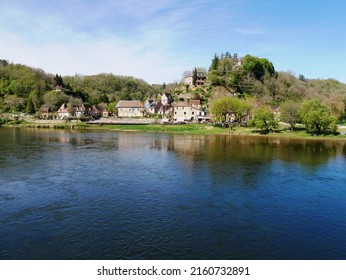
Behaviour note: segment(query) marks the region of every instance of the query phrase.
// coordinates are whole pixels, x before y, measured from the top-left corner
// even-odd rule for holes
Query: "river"
[[[273,138],[230,135],[191,135],[124,132],[0,128],[0,259],[223,259],[346,259],[346,141],[339,141]]]

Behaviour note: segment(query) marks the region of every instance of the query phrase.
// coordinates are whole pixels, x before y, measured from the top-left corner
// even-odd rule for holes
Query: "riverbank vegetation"
[[[295,75],[290,72],[277,72],[272,62],[267,59],[248,55],[241,58],[236,54],[227,53],[219,55],[215,54],[208,70],[204,69],[206,76],[206,83],[202,86],[188,86],[181,81],[169,84],[151,85],[138,78],[118,76],[111,74],[62,76],[46,73],[42,70],[19,64],[10,63],[6,60],[0,60],[0,112],[3,116],[0,125],[4,123],[9,113],[13,115],[23,112],[39,117],[42,107],[47,108],[52,111],[56,110],[64,103],[75,105],[85,104],[92,105],[102,104],[111,113],[116,111],[115,104],[120,100],[144,100],[155,97],[160,93],[170,93],[175,101],[199,99],[203,108],[208,114],[212,114],[214,121],[221,126],[214,125],[212,129],[206,130],[206,134],[216,132],[216,127],[223,133],[228,133],[229,127],[241,130],[240,126],[246,126],[242,131],[256,131],[264,134],[280,131],[279,122],[287,123],[290,132],[300,134],[302,127],[308,135],[335,135],[340,133],[336,124],[346,124],[346,85],[333,79],[321,80],[306,78],[303,74]],[[147,128],[155,131],[195,131],[196,127],[191,124],[187,126],[155,126]],[[62,91],[54,90],[58,87],[65,89]],[[135,129],[146,129],[144,125]],[[122,129],[118,124],[114,129]]]

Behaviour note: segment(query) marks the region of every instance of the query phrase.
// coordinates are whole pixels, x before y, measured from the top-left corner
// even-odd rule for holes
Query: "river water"
[[[0,259],[346,259],[346,141],[298,140],[260,137],[226,136],[203,136],[102,131],[83,131],[0,128]]]

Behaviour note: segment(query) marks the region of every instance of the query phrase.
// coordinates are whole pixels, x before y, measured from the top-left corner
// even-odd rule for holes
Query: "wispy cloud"
[[[261,35],[265,34],[265,32],[262,28],[258,27],[234,27],[236,28],[232,28],[231,31],[238,33],[242,35]]]
[[[208,67],[214,54],[228,51],[243,54],[249,53],[275,59],[284,63],[293,59],[286,59],[295,51],[296,59],[298,51],[295,42],[302,42],[307,46],[314,46],[314,54],[305,47],[303,54],[307,57],[318,53],[315,46],[327,46],[333,49],[343,45],[342,36],[337,36],[345,20],[334,21],[335,13],[328,12],[334,18],[325,19],[319,24],[314,23],[316,16],[308,16],[295,10],[291,15],[284,12],[291,11],[290,5],[270,0],[265,2],[257,0],[231,0],[227,1],[217,0],[153,0],[149,1],[135,0],[120,1],[116,0],[95,1],[91,0],[62,0],[54,2],[42,0],[1,0],[0,5],[0,51],[2,58],[39,67],[52,73],[71,74],[78,72],[84,74],[107,72],[122,75],[133,75],[144,79],[151,83],[168,82],[179,79],[184,71],[197,66]],[[338,31],[325,33],[323,41],[317,33],[328,29]],[[315,12],[323,13],[314,5]],[[309,23],[304,22],[308,17]]]

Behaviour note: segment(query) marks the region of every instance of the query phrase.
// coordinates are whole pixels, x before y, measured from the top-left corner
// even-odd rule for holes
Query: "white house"
[[[200,107],[196,106],[197,105],[193,103],[195,102],[188,103],[184,102],[178,102],[173,104],[173,117],[175,121],[190,121],[199,120],[204,114]]]
[[[117,103],[116,107],[118,110],[118,117],[143,117],[144,115],[144,107],[143,103],[137,100],[129,100],[131,101],[125,100],[121,100]]]
[[[62,119],[67,118],[69,118],[71,116],[70,112],[69,112],[67,107],[65,103],[63,103],[60,107],[57,112],[58,118]]]

